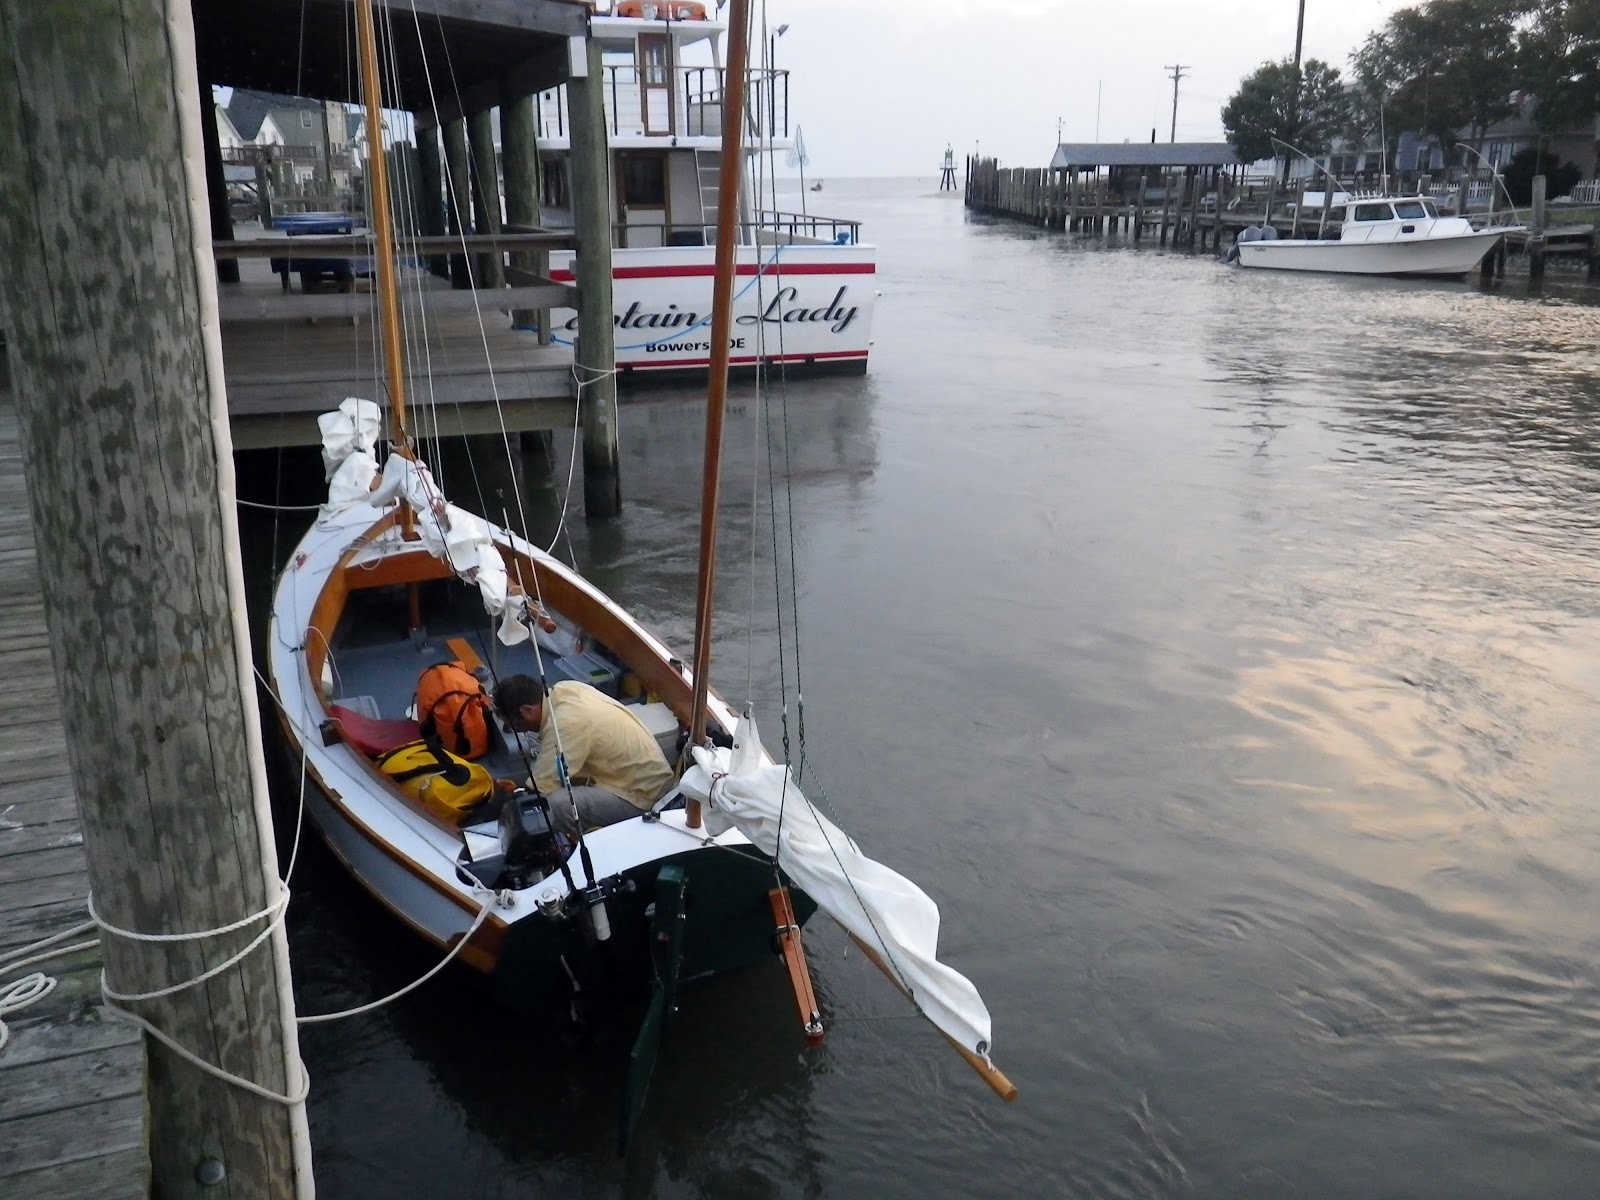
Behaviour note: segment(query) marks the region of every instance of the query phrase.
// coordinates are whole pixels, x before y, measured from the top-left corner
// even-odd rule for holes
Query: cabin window
[[[300,115],[301,127],[304,129],[311,129],[313,125],[312,113],[308,111],[303,111]]]
[[[623,204],[628,207],[651,208],[664,208],[666,203],[666,161],[664,156],[653,154],[629,154],[624,157],[622,167]]]
[[[1391,220],[1392,216],[1391,210],[1387,204],[1363,204],[1355,206],[1353,220],[1357,222]]]
[[[659,35],[642,35],[638,38],[637,47],[641,82],[647,86],[665,86],[670,84],[670,67],[669,44],[666,37]]]
[[[1394,205],[1395,213],[1400,219],[1407,220],[1421,219],[1429,215],[1422,201],[1401,201]]]
[[[1427,217],[1432,218],[1437,218],[1438,212],[1436,205],[1431,201],[1423,201],[1423,206]]]

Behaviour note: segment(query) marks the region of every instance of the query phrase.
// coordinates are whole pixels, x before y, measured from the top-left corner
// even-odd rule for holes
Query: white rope
[[[106,1010],[117,1018],[138,1027],[195,1067],[218,1079],[236,1086],[261,1098],[291,1107],[302,1104],[309,1094],[310,1080],[303,1063],[296,1054],[296,1064],[300,1069],[300,1083],[292,1094],[284,1094],[273,1091],[248,1079],[216,1066],[185,1047],[145,1018],[104,998],[108,994],[102,973],[103,1004]]]
[[[4,1048],[9,1039],[9,1030],[3,1019],[5,1015],[18,1011],[49,994],[56,987],[56,980],[40,972],[35,972],[16,981],[0,990],[0,1049]]]
[[[461,936],[443,959],[426,973],[410,984],[383,998],[355,1008],[337,1012],[295,1018],[300,1026],[329,1022],[370,1012],[404,996],[419,987],[437,974],[456,957],[477,931],[494,907],[499,897],[496,893],[490,891],[474,921],[465,934]]]

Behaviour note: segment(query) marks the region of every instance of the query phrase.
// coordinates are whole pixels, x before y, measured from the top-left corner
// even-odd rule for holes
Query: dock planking
[[[150,1188],[143,1042],[137,1030],[107,1017],[99,999],[100,953],[97,948],[17,971],[0,970],[0,985],[40,968],[58,981],[51,994],[6,1018],[11,1037],[0,1053],[0,1195],[17,1200],[145,1198]],[[83,922],[89,886],[78,808],[67,761],[33,542],[16,416],[0,374],[0,677],[6,681],[0,692],[0,951],[14,950]]]

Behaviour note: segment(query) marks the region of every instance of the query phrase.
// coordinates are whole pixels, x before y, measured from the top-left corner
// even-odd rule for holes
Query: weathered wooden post
[[[75,0],[71,6],[0,0],[0,139],[9,160],[0,175],[0,283],[52,652],[95,905],[104,922],[142,935],[200,933],[272,911],[280,899],[246,623],[205,183],[194,29],[186,0]],[[312,1185],[304,1104],[270,1101],[196,1068],[157,1039],[148,1041],[153,1193],[168,1198],[309,1196]],[[202,1059],[291,1101],[302,1087],[285,937],[279,925],[261,945],[203,985],[127,1006]],[[158,992],[223,964],[271,925],[258,918],[231,933],[160,944],[102,934],[107,984],[119,994]]]
[[[1591,283],[1600,282],[1600,226],[1591,231],[1588,243],[1586,280]]]
[[[427,236],[444,236],[447,230],[439,131],[436,125],[419,123],[416,130],[418,157],[418,182],[422,197],[420,219],[423,234]],[[427,262],[429,272],[442,278],[449,278],[449,259],[447,255],[428,255]]]
[[[509,224],[524,228],[537,228],[541,223],[539,162],[534,98],[530,95],[502,103],[500,110],[506,217]],[[511,315],[516,328],[532,328],[537,322],[541,344],[549,341],[548,311],[518,310]],[[523,270],[547,276],[548,271],[541,268],[541,260],[547,263],[547,256],[526,252],[512,254],[512,264]]]
[[[1163,202],[1160,231],[1159,244],[1162,248],[1166,248],[1168,244],[1169,224],[1174,175],[1169,171],[1164,170],[1162,174],[1163,192]]]
[[[611,184],[609,171],[601,48],[592,38],[571,45],[573,74],[568,82],[572,206],[576,241],[575,272],[579,295],[575,364],[579,377],[584,449],[584,484],[586,515],[593,520],[613,517],[621,511],[621,496],[617,432],[613,419],[616,404],[615,349],[611,249]]]
[[[472,113],[467,123],[471,158],[473,229],[481,237],[498,237],[502,228],[500,174],[494,143],[494,118],[491,110]],[[501,288],[505,284],[502,254],[495,251],[483,251],[477,257],[477,286],[483,288]]]
[[[442,128],[444,150],[445,182],[444,195],[449,236],[458,237],[470,231],[471,204],[470,165],[465,117],[445,122]],[[473,287],[473,269],[466,255],[455,253],[450,256],[449,274],[453,288],[462,289]]]
[[[1145,201],[1148,176],[1147,172],[1142,172],[1140,177],[1134,215],[1133,237],[1136,244],[1142,239]]]
[[[209,84],[205,84],[200,107],[211,230],[214,241],[233,241],[233,224],[216,118],[216,105],[212,97]],[[239,282],[239,266],[237,258],[224,258],[216,261],[218,282],[235,283]]]
[[[1543,173],[1535,175],[1532,181],[1532,228],[1525,243],[1528,260],[1530,284],[1536,286],[1542,283],[1545,271],[1546,243],[1546,206],[1547,178]]]
[[[273,189],[271,184],[268,161],[258,152],[254,161],[254,168],[257,196],[258,214],[263,230],[271,230],[273,226],[273,219],[271,199]]]
[[[1189,212],[1186,241],[1187,247],[1191,252],[1195,248],[1199,209],[1199,203],[1201,178],[1197,167],[1189,167],[1187,173],[1186,185],[1189,190]]]

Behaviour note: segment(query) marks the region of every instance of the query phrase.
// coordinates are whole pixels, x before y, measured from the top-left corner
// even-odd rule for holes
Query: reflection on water
[[[800,632],[781,643],[792,731],[803,687],[808,751],[842,820],[867,849],[916,878],[942,906],[944,954],[978,983],[995,1014],[995,1055],[1023,1090],[1018,1105],[1001,1108],[826,924],[808,938],[831,1032],[822,1052],[804,1049],[777,974],[757,972],[691,993],[656,1083],[645,1146],[627,1165],[610,1157],[618,1046],[602,1046],[592,1069],[551,1031],[517,1027],[457,975],[376,1018],[307,1035],[319,1177],[328,1194],[768,1196],[1558,1196],[1586,1194],[1600,1165],[1600,946],[1596,767],[1600,767],[1599,314],[1584,288],[1553,281],[1538,300],[1506,286],[1283,276],[1224,269],[1205,258],[1085,242],[967,215],[927,183],[838,184],[881,248],[872,375],[789,387],[787,457],[756,448],[761,409],[736,386],[729,421],[715,677],[730,700],[756,699],[770,744],[780,739],[778,609],[798,597]],[[702,410],[692,391],[637,396],[620,413],[626,516],[601,530],[571,524],[571,552],[596,581],[683,649],[692,627]],[[303,1007],[318,1010],[365,1000],[419,972],[428,960],[315,854],[291,916]],[[530,529],[548,542],[565,488],[570,440],[558,437],[554,481],[530,495]]]

